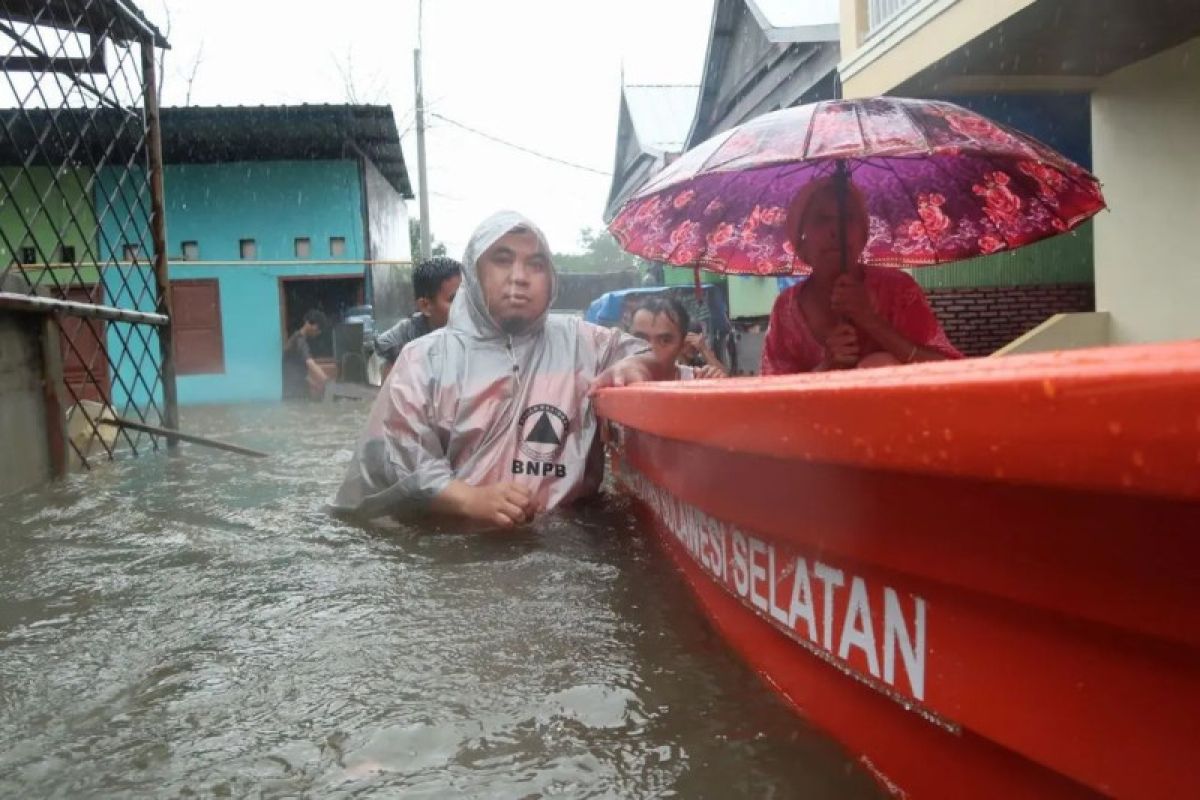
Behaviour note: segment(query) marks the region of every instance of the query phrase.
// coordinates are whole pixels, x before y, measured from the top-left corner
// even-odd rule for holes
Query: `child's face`
[[[436,296],[432,298],[418,298],[417,303],[418,309],[428,317],[431,328],[435,330],[444,326],[447,322],[451,305],[461,283],[461,276],[456,275],[443,281]]]

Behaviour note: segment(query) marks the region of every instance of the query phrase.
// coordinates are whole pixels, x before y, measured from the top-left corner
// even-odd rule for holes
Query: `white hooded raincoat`
[[[455,478],[474,486],[510,481],[526,486],[533,492],[539,509],[550,509],[597,490],[603,475],[603,457],[595,443],[598,425],[588,391],[595,376],[624,357],[645,351],[645,343],[616,330],[596,326],[573,317],[550,316],[548,308],[526,332],[513,336],[503,332],[489,314],[476,269],[480,256],[504,235],[520,225],[534,232],[548,255],[550,251],[539,228],[516,212],[501,212],[485,220],[473,234],[464,257],[463,284],[452,305],[447,327],[407,344],[374,404],[365,432],[332,506],[335,511],[362,519],[377,519],[421,510]],[[552,267],[550,305],[556,296],[558,279]]]

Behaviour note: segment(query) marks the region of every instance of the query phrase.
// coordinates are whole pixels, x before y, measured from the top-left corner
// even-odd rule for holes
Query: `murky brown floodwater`
[[[341,474],[365,407],[351,404],[328,407],[239,407],[185,411],[183,427],[274,452],[262,462],[190,447],[180,459],[155,456],[113,465],[46,490],[0,500],[0,797],[170,796],[643,797],[873,797],[875,789],[847,756],[785,709],[707,628],[667,560],[638,535],[624,501],[613,497],[603,509],[548,516],[526,531],[505,535],[366,531],[338,523],[321,510]]]

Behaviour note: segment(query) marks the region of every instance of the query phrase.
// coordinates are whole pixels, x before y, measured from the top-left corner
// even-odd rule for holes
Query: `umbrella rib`
[[[1066,225],[1070,225],[1069,221],[1063,217],[1061,213],[1042,198],[1040,192],[1040,185],[1034,178],[1023,173],[1022,174],[1019,169],[1012,172],[1020,173],[1012,176],[1016,179],[1022,181],[1027,189],[1033,189],[1027,193],[1029,198],[1035,201],[1045,209],[1049,211],[1051,215],[1057,218]],[[993,167],[996,165],[994,160],[991,162]]]
[[[722,184],[712,194],[714,198],[720,197],[725,195],[726,185],[737,179],[738,175],[746,173],[731,172],[733,173],[725,173],[722,179]],[[712,246],[711,242],[707,236],[704,240],[704,250],[698,260],[699,263],[716,262],[715,254],[709,259],[709,251]],[[674,250],[670,251],[673,255]],[[740,229],[738,232],[740,238]]]
[[[803,171],[813,163],[811,162],[798,162],[791,164],[782,166],[767,185],[762,194],[769,196],[771,187],[781,180]],[[784,228],[784,237],[785,241],[790,240],[791,231],[786,230],[786,220],[783,224]],[[786,199],[786,205],[781,204],[785,208],[790,207],[791,203],[795,195]],[[794,268],[794,262],[798,259],[798,255],[793,255],[792,258]],[[794,274],[792,271],[785,274]]]
[[[955,180],[954,176],[935,158],[929,158],[926,163],[932,163],[934,167],[948,177],[951,182]],[[985,159],[991,167],[996,168],[995,156],[984,156]],[[1006,241],[1006,245],[1010,251],[1013,249],[1012,244],[1012,240],[1002,232]]]
[[[910,123],[921,139],[927,154],[932,154],[933,150],[923,128],[919,125],[915,116],[911,113],[906,104],[899,102],[896,105],[908,119]]]
[[[1084,184],[1077,178],[1069,172],[1059,169],[1059,173],[1063,175],[1077,187],[1083,189],[1085,193],[1090,194],[1094,187],[1088,186]],[[1102,207],[1107,207],[1103,200],[1101,200]],[[1058,169],[1055,167],[1051,166],[1052,169]],[[1095,182],[1099,183],[1098,178]]]
[[[855,103],[852,107],[854,111],[856,121],[860,137],[860,147],[863,153],[867,153],[867,146],[865,130],[861,116],[861,104]]]
[[[1010,252],[1013,250],[1013,240],[1009,235],[993,222],[993,225],[996,229],[1003,237]],[[1000,171],[996,163],[996,157],[992,156],[986,159],[989,166],[995,171]],[[1006,170],[1005,175],[1009,174]]]
[[[800,156],[802,160],[809,158],[809,149],[818,113],[822,111],[825,106],[824,101],[817,104],[809,118],[808,127],[806,131],[804,143],[802,147]]]
[[[904,103],[896,103],[897,107],[901,108],[921,137],[927,152],[932,153],[934,149],[930,146],[924,131],[917,122],[916,118]],[[972,138],[970,141],[974,143],[975,147],[967,147],[968,151],[974,151],[994,164],[995,155]],[[998,127],[1015,138],[1030,139],[1028,136],[1019,131],[1015,131],[1005,124],[993,122]],[[1057,170],[1079,188],[1083,188],[1085,192],[1089,192],[1091,187],[1084,186],[1080,180],[1065,170],[1059,169]],[[1037,159],[1048,164],[1049,160],[1043,154],[1038,154]],[[1036,144],[1040,145],[1054,153],[1053,149],[1034,139]],[[1059,215],[1060,220],[1067,221]],[[1051,168],[1058,168],[1051,165]]]
[[[1039,147],[1047,151],[1051,155],[1057,155],[1064,160],[1073,164],[1070,160],[1059,154],[1052,148],[1041,141],[1003,123],[992,122],[1013,137],[1030,141],[1036,152]],[[1091,187],[1085,185],[1072,174],[1054,165],[1051,158],[1048,158],[1046,153],[1037,153],[1036,161],[1043,163],[1062,174],[1078,188],[1082,188],[1086,193],[1090,193]],[[1060,214],[1059,218],[1065,222],[1067,222]],[[1096,178],[1089,171],[1088,173],[1091,177]]]
[[[934,238],[932,237],[924,220],[920,215],[919,208],[911,192],[903,179],[891,164],[889,160],[885,158],[880,160],[889,172],[890,171],[900,185],[903,193],[911,202],[917,220],[925,231],[926,236],[932,246],[934,243]],[[934,265],[943,263],[937,248],[934,246]]]
[[[718,163],[713,161],[717,155],[739,129],[735,127],[726,132],[726,137],[724,141],[714,149],[711,155],[706,159],[698,170],[693,174],[698,175],[710,171],[714,172],[721,171],[725,165],[745,156],[742,154],[729,156],[725,161]]]

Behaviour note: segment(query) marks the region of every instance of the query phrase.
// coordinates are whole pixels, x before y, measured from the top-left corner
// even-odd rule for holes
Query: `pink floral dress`
[[[865,287],[876,312],[898,332],[914,344],[941,352],[949,358],[963,358],[962,354],[951,344],[917,283],[910,275],[900,269],[866,266],[864,270]],[[823,361],[825,347],[812,334],[801,310],[800,297],[801,283],[787,289],[778,296],[772,310],[761,362],[761,375],[811,372]],[[881,347],[860,332],[859,339],[862,356],[881,351]]]

